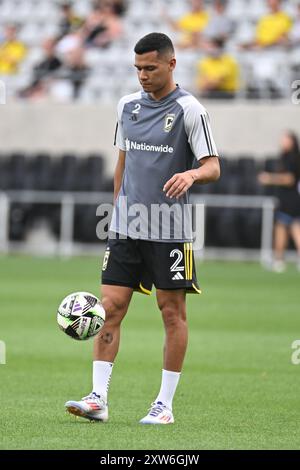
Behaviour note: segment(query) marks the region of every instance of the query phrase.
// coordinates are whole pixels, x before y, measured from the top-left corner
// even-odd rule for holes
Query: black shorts
[[[134,240],[130,238],[124,239],[109,239],[104,257],[102,271],[102,285],[114,285],[130,287],[137,291],[150,295],[153,283],[157,289],[171,290],[183,289],[191,293],[201,293],[197,282],[192,243],[176,242],[162,242],[139,240]]]

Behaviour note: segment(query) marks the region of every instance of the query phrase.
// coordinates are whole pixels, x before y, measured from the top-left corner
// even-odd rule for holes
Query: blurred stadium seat
[[[178,36],[169,27],[162,15],[162,7],[166,8],[173,19],[177,19],[189,10],[189,2],[178,0],[155,1],[155,6],[149,8],[149,2],[128,0],[125,13],[121,18],[123,25],[123,35],[105,48],[85,48],[84,61],[89,73],[78,94],[78,100],[84,105],[99,102],[110,104],[123,95],[136,91],[138,87],[137,79],[133,67],[133,45],[143,35],[155,30],[166,31],[176,43]],[[7,152],[0,156],[0,190],[40,190],[44,191],[89,192],[113,191],[112,175],[106,173],[105,162],[106,155],[77,151],[54,154],[50,152]],[[266,1],[228,0],[227,14],[235,26],[227,44],[227,51],[237,59],[241,69],[241,89],[236,99],[252,98],[269,99],[289,97],[290,93],[290,82],[300,71],[300,46],[291,49],[241,50],[239,45],[253,38],[256,22],[267,12]],[[61,13],[58,2],[50,0],[0,0],[0,42],[6,24],[11,22],[20,25],[19,38],[28,48],[26,59],[20,64],[17,75],[5,76],[8,97],[15,100],[22,99],[19,92],[32,82],[34,67],[45,58],[42,43],[48,37],[58,37],[60,30]],[[276,196],[276,190],[257,184],[257,173],[262,170],[275,171],[278,159],[268,155],[259,164],[249,148],[249,153],[221,156],[221,177],[218,182],[205,186],[196,184],[191,191],[196,194],[253,196],[252,195]],[[207,211],[206,236],[208,246],[258,248],[260,244],[261,228],[261,211],[257,209],[248,209],[208,207]],[[59,236],[61,209],[59,204],[40,204],[12,203],[10,218],[10,237],[14,240],[23,240],[29,225],[39,217],[46,218],[55,234]],[[177,49],[178,65],[175,76],[177,83],[191,91],[195,91],[196,65],[205,52],[200,49]],[[97,241],[88,227],[96,224],[95,205],[79,205],[75,207],[74,235],[76,240],[88,242]],[[52,101],[65,92],[65,101],[74,99],[72,93],[64,91],[64,83],[54,80],[50,82],[48,99]],[[73,0],[75,14],[86,19],[92,8],[92,0]],[[285,1],[282,6],[292,17],[296,17],[295,2]],[[206,2],[205,7],[212,12],[212,2]]]
[[[127,69],[132,69],[132,48],[137,39],[153,30],[162,30],[170,34],[176,43],[176,33],[170,31],[162,15],[162,8],[166,9],[172,18],[176,19],[189,10],[189,3],[175,0],[164,2],[157,1],[154,8],[149,8],[148,2],[128,0],[125,13],[122,17],[123,27],[123,36],[117,39],[106,49],[86,49],[85,60],[90,70],[90,77],[83,86],[78,98],[85,102],[97,100],[108,101],[121,92],[129,93],[136,90],[137,86],[136,80],[127,78],[123,72]],[[248,2],[244,0],[228,0],[227,15],[235,24],[232,35],[228,38],[227,51],[237,59],[241,68],[242,88],[238,96],[246,97],[273,98],[287,96],[287,85],[293,76],[293,71],[300,66],[300,44],[298,48],[241,53],[239,45],[252,39],[256,22],[268,11],[265,1],[255,0]],[[10,77],[8,81],[9,95],[16,95],[28,78],[33,66],[37,61],[42,42],[45,38],[59,36],[60,15],[59,2],[30,0],[1,0],[0,5],[0,39],[1,37],[1,26],[11,22],[20,24],[19,38],[29,47],[29,52],[19,72],[20,79]],[[178,50],[179,64],[176,74],[178,82],[192,91],[195,87],[195,65],[203,53],[200,49],[195,51]],[[73,0],[74,12],[85,19],[91,11],[92,1]],[[283,8],[292,18],[296,17],[296,3],[290,0],[283,2]],[[114,80],[106,80],[117,66],[119,73],[114,73]],[[206,8],[211,12],[213,2],[206,2]],[[124,75],[127,81],[124,85]],[[249,89],[249,93],[242,92]]]
[[[99,154],[89,154],[82,156],[71,154],[64,154],[56,157],[46,153],[27,155],[21,153],[13,153],[9,155],[0,157],[0,190],[25,190],[79,192],[113,192],[113,179],[106,174],[104,157]],[[206,238],[208,246],[258,248],[260,243],[261,219],[261,211],[257,209],[247,210],[232,208],[207,207]],[[273,189],[267,189],[257,183],[257,174],[259,170],[275,171],[278,163],[276,158],[268,157],[263,163],[257,164],[257,160],[248,155],[236,158],[221,157],[221,177],[218,182],[207,185],[193,185],[192,194],[241,195],[262,195],[277,196]],[[10,218],[10,236],[12,240],[23,240],[28,228],[36,219],[43,218],[47,220],[54,233],[58,236],[60,232],[60,205],[41,203],[37,204],[19,203],[13,203]],[[96,242],[96,234],[89,228],[96,225],[99,220],[96,216],[96,206],[81,204],[75,207],[75,215],[74,232],[75,240],[85,242]]]

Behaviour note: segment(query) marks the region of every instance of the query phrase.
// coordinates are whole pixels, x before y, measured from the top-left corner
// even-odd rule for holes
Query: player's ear
[[[170,71],[173,71],[175,69],[176,65],[176,58],[173,57],[170,61],[169,64]]]

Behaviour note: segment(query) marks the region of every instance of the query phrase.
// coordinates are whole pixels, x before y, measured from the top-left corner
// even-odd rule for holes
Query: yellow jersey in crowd
[[[200,11],[198,12],[192,12],[185,15],[180,19],[178,20],[177,24],[182,33],[182,36],[180,41],[181,45],[186,46],[191,45],[193,39],[193,35],[200,32],[204,30],[207,25],[209,21],[209,16],[208,12],[204,11]]]
[[[19,63],[22,61],[26,54],[27,50],[25,46],[22,42],[16,41],[12,41],[8,42],[4,42],[3,44],[0,44],[0,75],[2,74],[4,75],[15,74],[17,71]]]
[[[259,45],[264,47],[271,46],[277,43],[284,35],[288,33],[291,28],[292,24],[292,20],[289,15],[284,12],[276,12],[262,17],[258,23],[256,31],[256,39]]]
[[[201,84],[201,79],[221,81],[218,87],[218,91],[232,92],[236,92],[239,88],[239,68],[237,63],[234,58],[226,54],[224,54],[217,57],[207,57],[201,60],[198,65],[199,81],[200,86]]]

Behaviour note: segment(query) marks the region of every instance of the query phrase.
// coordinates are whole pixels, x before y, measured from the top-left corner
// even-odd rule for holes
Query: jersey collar
[[[152,105],[157,106],[159,106],[166,103],[166,102],[170,100],[174,100],[177,95],[179,92],[180,88],[178,84],[176,84],[176,88],[167,95],[160,99],[161,100],[156,100],[152,98],[151,94],[144,92],[142,92],[142,93],[146,99],[150,101]]]

